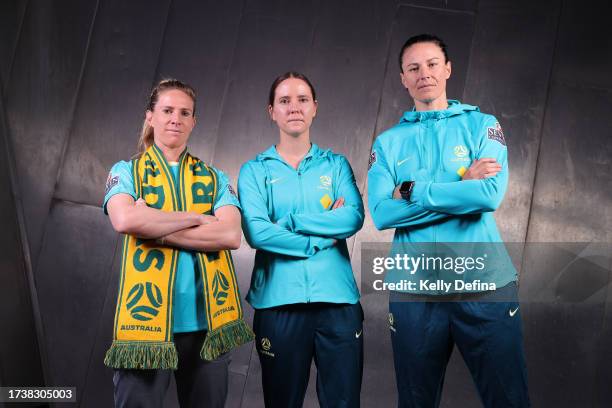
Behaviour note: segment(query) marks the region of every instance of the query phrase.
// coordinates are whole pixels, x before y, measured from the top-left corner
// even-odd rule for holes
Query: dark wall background
[[[118,278],[119,238],[100,209],[106,176],[113,162],[128,158],[134,150],[148,91],[161,77],[174,76],[190,83],[199,91],[199,119],[189,144],[193,153],[227,172],[234,184],[241,164],[276,141],[278,133],[265,114],[268,86],[275,76],[292,68],[306,73],[318,89],[319,112],[312,134],[316,142],[348,156],[365,198],[368,155],[375,135],[394,124],[411,102],[399,81],[396,53],[408,35],[433,31],[448,42],[454,67],[448,94],[498,116],[507,136],[512,175],[505,201],[495,215],[506,242],[612,242],[612,129],[612,37],[604,8],[596,1],[456,0],[329,0],[293,2],[262,0],[190,1],[183,0],[133,1],[30,0],[0,2],[0,180],[1,254],[0,261],[0,385],[76,386],[80,408],[112,406],[112,372],[101,363],[110,341]],[[532,401],[535,407],[611,407],[609,379],[612,374],[612,310],[607,271],[598,276],[603,288],[573,303],[571,293],[585,284],[580,270],[567,276],[558,296],[544,302],[525,302],[522,308]],[[363,407],[392,407],[396,398],[385,303],[380,297],[364,296],[366,360],[362,397]],[[251,343],[233,353],[228,407],[263,407],[259,363]],[[467,369],[456,351],[447,370],[443,407],[476,407],[480,405]],[[350,241],[356,277],[360,280],[360,243],[390,240],[392,232],[378,233],[368,216],[364,228]],[[254,252],[245,242],[235,255],[242,294],[247,291]],[[542,282],[532,267],[521,278],[521,292]],[[312,379],[305,406],[317,406]],[[539,254],[524,252],[522,265],[532,265]],[[174,391],[167,396],[167,407],[176,406]],[[247,318],[252,320],[252,309],[245,307]]]

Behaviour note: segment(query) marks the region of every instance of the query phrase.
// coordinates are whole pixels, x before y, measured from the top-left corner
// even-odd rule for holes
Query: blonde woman
[[[115,407],[161,407],[174,369],[180,407],[223,407],[227,396],[229,350],[251,339],[253,334],[243,320],[236,279],[229,250],[238,248],[241,240],[240,205],[226,175],[188,153],[187,142],[196,123],[195,114],[196,97],[193,88],[177,80],[163,80],[153,90],[147,107],[137,157],[130,161],[120,161],[112,167],[107,181],[104,207],[115,231],[125,234],[121,274],[112,345],[105,358],[105,364],[115,369],[114,382]]]

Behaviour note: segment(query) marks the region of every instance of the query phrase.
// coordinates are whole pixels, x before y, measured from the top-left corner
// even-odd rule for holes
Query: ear
[[[149,110],[146,111],[145,119],[147,123],[147,125],[151,126],[151,122],[153,113]]]
[[[451,61],[448,61],[446,64],[446,68],[447,72],[446,79],[448,79],[450,78],[452,69],[451,68]]]
[[[405,72],[400,72],[400,78],[402,85],[406,88],[407,88],[406,81],[407,79],[405,74],[403,73]]]
[[[316,100],[313,101],[314,105],[313,118],[316,117],[318,106],[318,101]]]
[[[268,112],[271,120],[274,121],[275,121],[275,118],[273,112],[273,107],[274,106],[270,105],[268,107]]]

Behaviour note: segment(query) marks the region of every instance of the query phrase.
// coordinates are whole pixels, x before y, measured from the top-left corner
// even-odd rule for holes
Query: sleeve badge
[[[105,186],[105,195],[115,186],[118,184],[119,180],[119,175],[115,176],[114,177],[112,173],[109,173]]]
[[[488,139],[494,140],[498,142],[504,146],[506,146],[506,143],[504,135],[501,127],[499,123],[497,122],[496,122],[494,127],[488,127],[487,130],[487,135]]]

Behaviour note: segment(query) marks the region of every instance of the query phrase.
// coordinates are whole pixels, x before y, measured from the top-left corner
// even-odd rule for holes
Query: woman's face
[[[445,57],[443,51],[437,44],[429,42],[415,43],[406,49],[402,57],[402,66],[403,72],[400,74],[402,83],[416,102],[429,103],[438,99],[442,99],[446,100],[446,82],[451,73],[451,66],[450,62],[445,62]]]
[[[286,134],[292,136],[297,137],[308,131],[316,114],[317,107],[317,103],[313,98],[311,90],[306,82],[297,78],[288,78],[280,83],[275,90],[274,104],[268,108],[271,119],[276,122],[281,131]]]
[[[190,96],[179,90],[173,89],[164,91],[160,93],[156,104],[153,111],[146,111],[146,119],[148,123],[154,129],[154,141],[159,147],[178,148],[184,147],[187,143],[188,139],[195,124],[194,110],[194,103]]]

